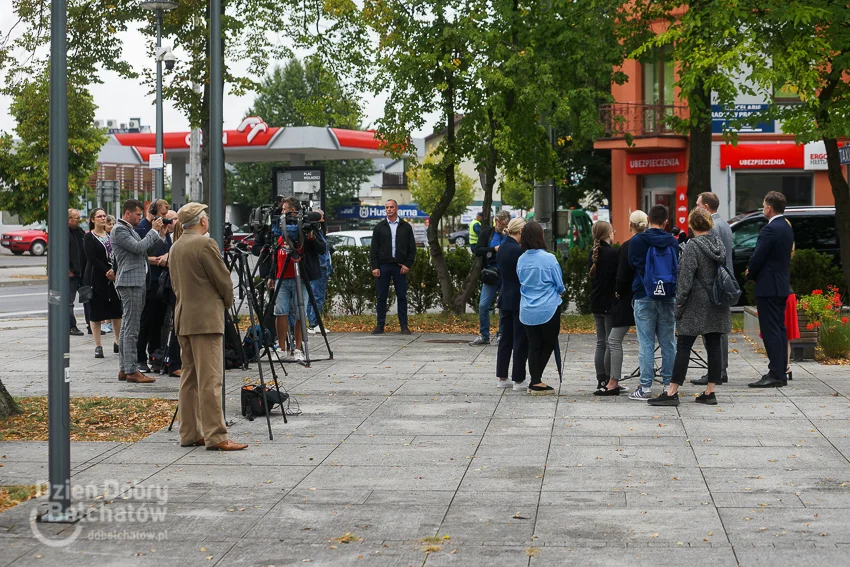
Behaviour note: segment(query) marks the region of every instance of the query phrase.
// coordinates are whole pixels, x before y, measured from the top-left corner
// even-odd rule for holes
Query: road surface
[[[30,285],[22,286],[0,287],[0,318],[37,317],[47,315],[47,285]],[[82,313],[83,309],[82,305],[76,304],[75,311]]]

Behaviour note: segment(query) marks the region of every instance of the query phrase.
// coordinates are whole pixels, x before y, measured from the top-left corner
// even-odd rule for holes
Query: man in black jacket
[[[70,334],[74,336],[81,336],[85,334],[78,328],[74,312],[74,300],[79,289],[83,284],[83,276],[86,267],[87,261],[83,246],[83,238],[85,234],[81,226],[81,213],[76,209],[68,209],[69,240],[69,308]],[[86,322],[88,327],[88,303],[83,303]]]
[[[385,203],[386,219],[379,222],[374,228],[371,242],[370,261],[373,276],[377,278],[377,324],[371,334],[384,334],[390,280],[392,279],[398,302],[398,316],[402,334],[409,335],[407,312],[407,273],[414,263],[416,255],[416,245],[412,227],[398,217],[398,203],[394,200],[389,200]]]
[[[786,373],[788,340],[785,324],[785,314],[787,297],[790,293],[790,261],[794,243],[794,232],[783,216],[787,201],[783,194],[771,190],[766,196],[763,203],[763,213],[768,222],[760,231],[754,252],[750,259],[747,272],[747,278],[756,282],[755,292],[760,328],[769,361],[769,372],[758,381],[747,385],[752,388],[781,387],[787,385]]]

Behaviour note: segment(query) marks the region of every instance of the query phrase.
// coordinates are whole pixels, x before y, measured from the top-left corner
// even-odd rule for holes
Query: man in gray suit
[[[720,201],[716,194],[709,192],[704,192],[698,195],[696,206],[706,209],[711,215],[714,222],[714,226],[710,232],[720,238],[724,245],[726,253],[726,266],[730,273],[734,275],[733,264],[733,252],[732,231],[725,219],[717,212],[719,208]],[[722,334],[721,339],[722,370],[721,383],[728,383],[728,355],[729,351],[727,334]],[[706,374],[699,378],[690,382],[697,385],[705,385],[708,383]]]
[[[140,372],[137,356],[137,345],[141,316],[145,302],[148,274],[147,256],[164,240],[165,227],[159,217],[153,221],[151,229],[143,239],[134,230],[143,217],[143,205],[139,200],[129,199],[123,203],[123,217],[117,221],[111,233],[111,242],[116,262],[116,274],[115,287],[122,302],[123,322],[119,338],[119,348],[120,354],[118,380],[136,383],[148,383],[155,382],[155,378],[146,376]]]

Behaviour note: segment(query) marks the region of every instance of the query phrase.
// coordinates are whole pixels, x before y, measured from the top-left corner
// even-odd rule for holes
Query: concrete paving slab
[[[738,342],[729,364],[734,382],[719,389],[719,407],[696,406],[687,396],[679,408],[654,408],[631,400],[594,398],[593,336],[561,336],[567,377],[556,396],[538,397],[496,389],[494,370],[496,349],[430,342],[447,337],[426,335],[373,337],[365,334],[332,333],[336,361],[316,361],[311,369],[290,365],[281,381],[298,400],[304,413],[285,424],[277,411],[271,419],[275,440],[269,441],[264,419],[248,422],[239,415],[239,389],[244,379],[257,377],[257,368],[227,372],[227,413],[231,438],[250,443],[248,451],[228,454],[178,446],[177,432],[160,431],[135,444],[74,444],[74,484],[116,482],[124,490],[168,488],[167,540],[123,542],[94,540],[96,533],[123,533],[125,525],[105,521],[85,526],[85,537],[63,552],[49,549],[33,539],[28,515],[46,501],[25,503],[0,515],[0,545],[17,545],[0,563],[28,565],[48,559],[71,565],[159,565],[184,564],[253,565],[299,564],[340,565],[599,565],[734,565],[766,557],[779,566],[787,556],[818,565],[834,564],[850,550],[846,520],[850,502],[850,400],[846,369],[796,363],[794,384],[780,390],[753,391],[745,385],[761,375],[766,361]],[[70,343],[74,369],[72,395],[176,396],[178,380],[164,378],[149,388],[115,383],[116,359],[91,360],[92,340],[83,337]],[[45,325],[14,331],[7,321],[0,328],[0,345],[15,344],[17,332],[29,333],[26,359],[2,349],[0,377],[15,395],[46,393]],[[0,443],[0,477],[22,482],[47,475],[45,443],[22,444],[11,449]],[[96,500],[80,502],[95,512],[129,504],[123,497],[105,505]],[[53,537],[73,533],[72,527],[48,524],[42,528]],[[637,345],[626,340],[627,368],[636,365]],[[750,523],[758,521],[776,537],[753,532]],[[422,537],[442,535],[427,554]],[[817,514],[819,525],[803,526],[800,521]],[[551,364],[543,379],[557,385]],[[356,537],[348,544],[335,539],[349,532]],[[812,536],[802,528],[823,530]]]

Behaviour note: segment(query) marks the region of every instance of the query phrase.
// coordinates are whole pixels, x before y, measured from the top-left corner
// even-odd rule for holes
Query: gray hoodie
[[[708,291],[713,285],[719,263],[725,265],[726,257],[725,247],[720,238],[713,234],[710,233],[690,239],[684,247],[679,262],[676,303],[676,327],[680,335],[696,336],[711,333],[729,333],[731,329],[730,308],[712,305]]]

